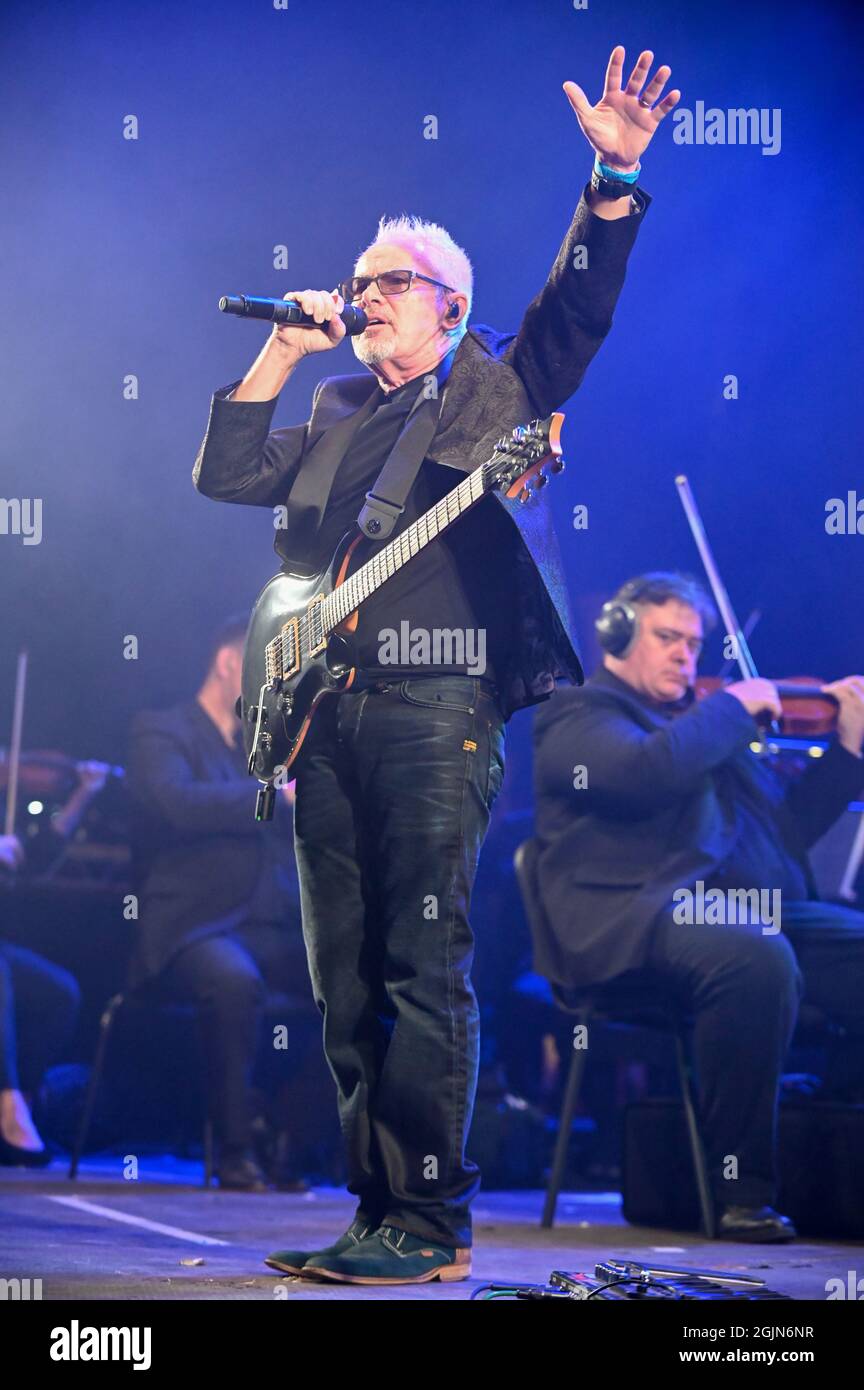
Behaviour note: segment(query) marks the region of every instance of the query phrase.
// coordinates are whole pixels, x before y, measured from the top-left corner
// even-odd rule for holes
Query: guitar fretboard
[[[485,484],[486,469],[486,465],[475,469],[455,488],[374,556],[329,595],[319,607],[324,637],[331,632],[405,564],[439,536],[487,492]]]

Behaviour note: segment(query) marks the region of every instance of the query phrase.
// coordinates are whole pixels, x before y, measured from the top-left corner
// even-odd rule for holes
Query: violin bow
[[[746,636],[739,623],[716,565],[693,493],[686,475],[680,474],[675,479],[675,484],[716,603],[724,624],[727,636],[732,639],[734,647],[734,659],[737,663],[743,679],[758,678],[758,673]],[[779,726],[776,720],[771,720],[769,726],[772,733],[779,735]]]
[[[676,477],[675,482],[692,534],[701,558],[716,602],[725,626],[726,633],[734,642],[736,660],[743,679],[755,678],[758,673],[745,635],[733,610],[729,596],[717,569],[700,514],[687,477],[683,474]]]
[[[28,655],[26,650],[22,650],[18,655],[8,773],[4,829],[4,834],[10,836],[14,834],[16,814],[18,781],[20,763],[24,705],[25,699]]]
[[[744,624],[742,630],[748,642],[753,632],[761,619],[762,614],[760,609],[757,608],[752,610]],[[735,665],[734,657],[728,657],[724,661],[717,674],[720,679],[725,679],[731,669]]]

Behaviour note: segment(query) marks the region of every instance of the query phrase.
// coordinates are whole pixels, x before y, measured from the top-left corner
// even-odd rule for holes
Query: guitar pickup
[[[289,620],[283,627],[277,636],[268,643],[265,649],[265,675],[268,684],[272,685],[295,674],[299,669],[299,618],[295,617]]]

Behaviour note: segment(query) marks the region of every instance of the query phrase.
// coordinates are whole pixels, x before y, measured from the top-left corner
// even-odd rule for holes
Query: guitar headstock
[[[507,496],[525,502],[547,484],[550,475],[562,471],[564,465],[559,438],[564,417],[562,412],[553,412],[544,420],[535,419],[528,424],[518,426],[497,442],[493,456],[485,466],[488,488],[497,487]]]

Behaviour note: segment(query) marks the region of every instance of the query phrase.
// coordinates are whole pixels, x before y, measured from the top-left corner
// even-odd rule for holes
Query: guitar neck
[[[461,482],[332,592],[323,603],[323,627],[325,633],[331,632],[410,560],[444,532],[487,492],[484,464],[469,473]]]

